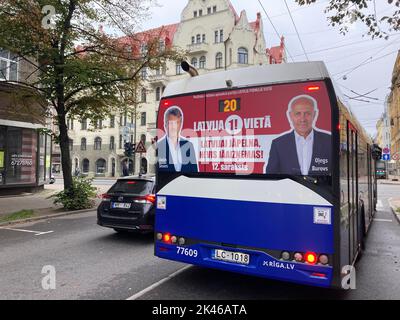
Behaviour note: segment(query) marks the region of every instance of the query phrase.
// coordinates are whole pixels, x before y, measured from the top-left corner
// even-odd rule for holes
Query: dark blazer
[[[179,141],[181,153],[182,163],[181,172],[198,172],[197,160],[194,147],[192,143],[186,139],[181,137]],[[167,137],[163,138],[157,143],[158,155],[158,167],[159,171],[163,171],[174,172],[175,168],[172,156],[170,152],[170,148]]]
[[[302,175],[298,159],[294,131],[290,132],[273,140],[271,147],[268,163],[266,170],[266,174],[287,174]],[[314,130],[313,152],[308,175],[328,175],[331,171],[331,152],[332,146],[331,139],[331,135]]]

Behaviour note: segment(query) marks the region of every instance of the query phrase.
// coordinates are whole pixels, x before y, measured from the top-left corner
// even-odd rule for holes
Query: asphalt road
[[[170,300],[193,299],[193,300],[270,299],[400,299],[400,227],[389,210],[387,199],[400,194],[400,185],[380,185],[378,191],[380,195],[379,209],[367,239],[366,250],[361,260],[356,266],[357,290],[341,291],[314,288],[196,267],[159,259],[153,256],[153,243],[152,236],[128,235],[119,235],[112,230],[97,226],[94,212],[53,219],[35,223],[13,226],[19,230],[0,229],[0,299],[126,299],[130,297],[147,300],[159,299]],[[48,275],[42,273],[42,267],[52,265],[56,273],[56,288],[47,290],[42,288],[42,279]]]

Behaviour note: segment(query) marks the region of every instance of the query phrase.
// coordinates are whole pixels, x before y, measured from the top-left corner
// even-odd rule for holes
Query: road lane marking
[[[44,232],[31,230],[19,229],[4,227],[0,227],[0,229],[15,231],[25,232],[30,233],[35,233],[35,236],[38,236],[51,233],[55,232],[53,231],[48,231]]]
[[[135,300],[159,286],[175,277],[181,273],[192,267],[192,265],[188,265],[180,269],[166,277],[159,281],[144,289],[130,297],[125,300]]]
[[[383,222],[393,222],[393,220],[387,219],[381,219],[375,218],[374,221]]]

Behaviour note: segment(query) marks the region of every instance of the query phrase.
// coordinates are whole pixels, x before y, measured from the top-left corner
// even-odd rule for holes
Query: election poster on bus
[[[195,94],[161,100],[158,122],[158,169],[162,171],[217,173],[252,174],[319,175],[329,175],[331,171],[331,109],[326,87],[324,82],[312,82],[237,89]]]

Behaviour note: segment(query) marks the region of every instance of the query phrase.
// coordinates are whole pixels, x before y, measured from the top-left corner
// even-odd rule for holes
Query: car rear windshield
[[[108,192],[109,193],[126,193],[138,195],[145,195],[153,193],[153,182],[141,180],[119,180],[112,186]]]

